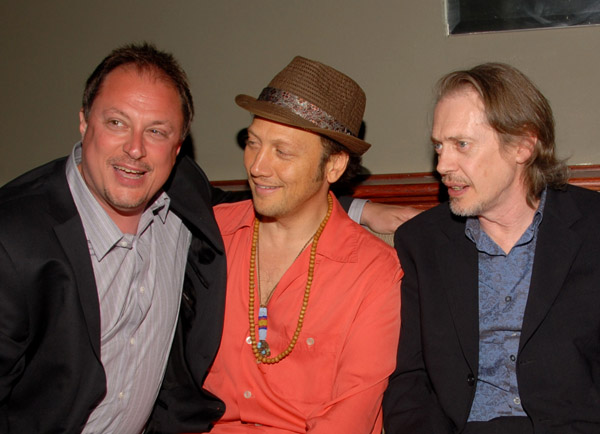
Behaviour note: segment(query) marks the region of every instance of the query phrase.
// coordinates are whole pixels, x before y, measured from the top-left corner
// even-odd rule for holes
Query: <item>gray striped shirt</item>
[[[139,222],[137,235],[123,234],[90,192],[77,168],[81,160],[81,143],[74,146],[66,168],[68,183],[84,227],[94,271],[100,306],[101,330],[101,360],[107,376],[107,394],[101,403],[92,411],[83,433],[97,433],[140,434],[151,411],[163,378],[177,318],[187,254],[192,236],[178,217],[169,211],[170,199],[164,192],[145,210]]]

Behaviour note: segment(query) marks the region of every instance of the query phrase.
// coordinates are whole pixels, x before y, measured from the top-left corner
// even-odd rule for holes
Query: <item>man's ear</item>
[[[79,118],[80,122],[79,129],[81,136],[82,142],[83,140],[83,138],[87,129],[87,121],[86,121],[83,108],[82,108],[79,113]]]
[[[332,154],[329,158],[326,165],[325,169],[325,173],[327,181],[331,184],[335,183],[343,174],[345,171],[349,161],[349,155],[345,152],[339,152],[341,153]]]
[[[524,164],[528,162],[531,158],[534,153],[535,149],[538,139],[536,135],[532,134],[528,134],[523,136],[518,139],[517,147],[516,160],[518,164]]]

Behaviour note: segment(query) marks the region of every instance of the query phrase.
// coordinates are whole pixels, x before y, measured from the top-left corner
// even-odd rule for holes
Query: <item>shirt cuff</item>
[[[360,224],[360,222],[364,206],[368,201],[364,199],[358,199],[354,198],[351,204],[348,211],[348,216],[356,223]]]

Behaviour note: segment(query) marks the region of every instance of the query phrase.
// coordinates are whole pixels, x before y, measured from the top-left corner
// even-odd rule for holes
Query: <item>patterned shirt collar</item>
[[[478,251],[496,255],[505,255],[505,253],[485,232],[481,230],[480,222],[477,217],[468,217],[465,227],[465,235],[475,244]],[[539,206],[534,215],[532,223],[522,235],[515,245],[516,246],[522,245],[531,242],[543,218],[543,212],[545,205],[547,191],[545,188],[541,194]]]
[[[98,261],[102,260],[115,245],[126,248],[132,248],[133,239],[145,231],[157,215],[160,221],[164,224],[167,218],[170,204],[170,197],[163,191],[142,214],[138,228],[138,232],[135,237],[128,234],[123,234],[91,193],[89,189],[77,167],[81,163],[82,155],[81,142],[78,142],[73,148],[66,165],[66,174],[70,190],[83,223],[87,238],[93,250]]]

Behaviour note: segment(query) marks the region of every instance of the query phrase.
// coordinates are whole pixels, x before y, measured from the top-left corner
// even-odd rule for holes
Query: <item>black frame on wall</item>
[[[448,30],[449,35],[472,33],[517,30],[553,27],[560,27],[590,25],[600,24],[600,0],[446,0],[446,7]]]

